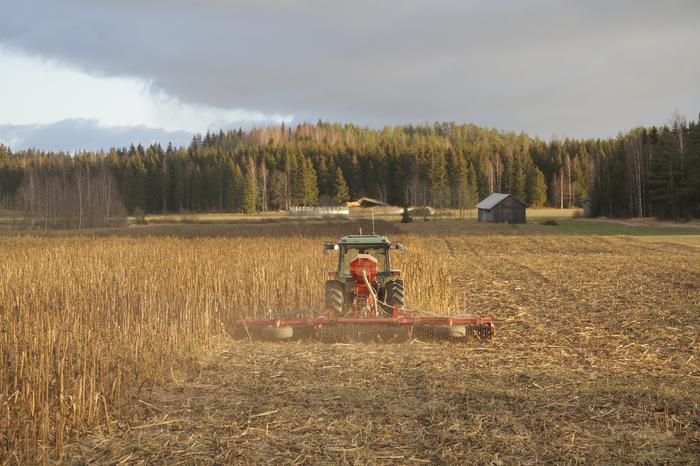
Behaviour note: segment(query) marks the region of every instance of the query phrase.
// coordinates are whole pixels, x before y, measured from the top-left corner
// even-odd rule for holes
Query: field
[[[233,342],[228,335],[232,319],[267,309],[319,308],[324,271],[331,268],[333,257],[321,255],[321,243],[360,226],[354,221],[203,225],[149,225],[93,235],[0,235],[0,463],[63,462],[98,464],[281,464],[420,464],[581,462],[586,463],[695,463],[700,453],[700,376],[698,369],[700,314],[700,233],[692,227],[636,226],[558,219],[558,225],[480,226],[459,220],[417,221],[407,226],[379,221],[378,230],[406,243],[409,251],[398,259],[406,276],[409,306],[451,313],[465,310],[493,316],[498,329],[493,341],[462,343],[346,344]]]

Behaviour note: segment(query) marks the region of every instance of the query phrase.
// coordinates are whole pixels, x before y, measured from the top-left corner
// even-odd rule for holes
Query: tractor
[[[342,237],[337,243],[324,243],[324,253],[339,251],[338,268],[328,272],[329,278],[325,284],[325,309],[337,316],[356,317],[377,317],[382,315],[391,316],[394,308],[403,309],[405,297],[404,284],[400,270],[391,268],[390,250],[405,251],[405,247],[400,243],[392,243],[385,236],[373,235],[350,235]]]
[[[489,317],[469,315],[451,315],[407,308],[405,304],[405,290],[400,271],[391,267],[390,250],[405,251],[402,243],[392,243],[386,236],[372,235],[346,235],[335,243],[324,243],[324,253],[338,251],[338,268],[328,272],[329,278],[325,283],[325,294],[324,307],[318,311],[268,313],[262,316],[236,320],[234,324],[233,335],[238,338],[273,340],[300,339],[315,339],[329,343],[354,340],[403,341],[413,338],[464,341],[474,338],[481,339],[490,339],[494,331],[494,323]]]

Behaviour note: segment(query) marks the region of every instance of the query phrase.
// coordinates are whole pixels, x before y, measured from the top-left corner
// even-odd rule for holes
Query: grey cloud
[[[112,147],[128,147],[131,143],[147,145],[153,143],[160,143],[165,147],[170,141],[175,145],[187,145],[191,141],[193,134],[182,131],[172,132],[140,126],[116,127],[101,127],[95,120],[81,119],[68,119],[51,124],[41,125],[0,125],[0,142],[16,150],[33,148],[45,150],[73,152],[79,150],[107,150]]]
[[[541,135],[608,136],[633,125],[662,123],[675,108],[690,114],[700,109],[700,92],[696,92],[700,68],[700,2],[602,1],[418,1],[414,0],[333,2],[326,0],[287,1],[165,0],[144,1],[91,0],[9,0],[9,14],[0,16],[0,43],[34,54],[57,59],[95,74],[137,76],[153,82],[156,87],[186,102],[296,115],[297,119],[354,121],[374,125],[441,120],[469,121],[488,126],[534,132]]]

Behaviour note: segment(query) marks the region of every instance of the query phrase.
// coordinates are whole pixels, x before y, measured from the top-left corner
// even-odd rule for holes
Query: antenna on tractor
[[[375,218],[374,211],[372,211],[372,234],[375,235],[376,235],[375,230]]]

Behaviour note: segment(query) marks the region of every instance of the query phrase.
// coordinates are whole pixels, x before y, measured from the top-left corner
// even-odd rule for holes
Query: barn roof
[[[354,201],[346,202],[346,206],[351,207],[357,207],[378,206],[386,206],[387,204],[379,200],[374,199],[364,196]]]
[[[341,238],[339,242],[341,244],[389,244],[390,242],[386,236],[376,235],[346,235]]]
[[[484,199],[476,205],[476,208],[486,210],[490,210],[501,202],[506,198],[511,197],[518,202],[524,206],[525,206],[522,202],[513,196],[509,194],[493,193]]]

